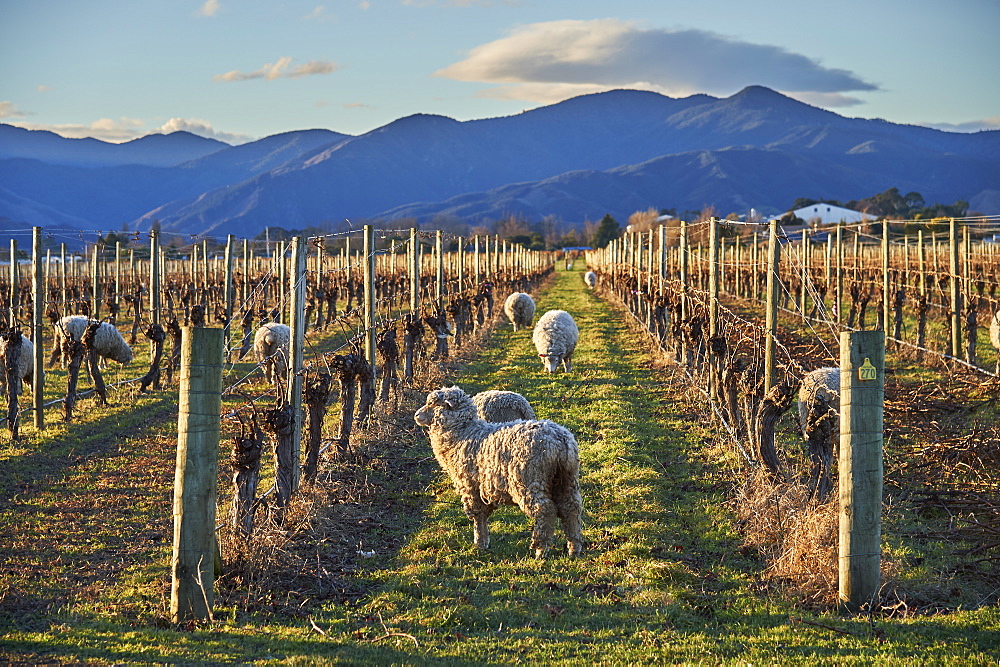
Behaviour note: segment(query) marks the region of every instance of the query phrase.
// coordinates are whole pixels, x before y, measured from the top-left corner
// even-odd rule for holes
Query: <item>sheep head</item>
[[[562,360],[562,355],[555,353],[545,353],[547,354],[538,353],[545,368],[548,373],[555,373]]]
[[[465,421],[476,418],[477,411],[469,396],[457,386],[429,392],[425,404],[414,413],[414,420],[418,425],[426,427],[446,422]]]

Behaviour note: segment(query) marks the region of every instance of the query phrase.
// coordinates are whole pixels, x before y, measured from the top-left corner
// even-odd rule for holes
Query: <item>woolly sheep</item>
[[[536,415],[526,398],[520,394],[515,392],[502,390],[488,390],[472,395],[472,401],[476,408],[480,418],[488,422],[509,422],[517,420],[536,420]]]
[[[516,331],[520,328],[527,328],[531,327],[535,311],[535,302],[528,294],[521,292],[514,292],[507,297],[504,304],[504,311],[507,317],[513,325],[513,330]]]
[[[21,341],[21,348],[18,360],[17,378],[23,381],[26,385],[30,387],[32,382],[34,366],[34,346],[31,340],[26,337],[22,336]],[[5,369],[0,368],[0,396],[6,396],[8,383]]]
[[[253,348],[256,360],[263,365],[264,374],[268,381],[273,383],[278,378],[283,378],[287,375],[290,334],[290,326],[272,322],[261,325],[255,332]]]
[[[111,359],[124,365],[130,363],[133,358],[132,349],[115,326],[108,322],[102,322],[94,336],[93,346],[99,356],[105,359]],[[64,316],[56,325],[55,346],[54,355],[57,350],[61,354],[66,336],[71,335],[74,340],[81,341],[85,331],[92,320],[82,315]]]
[[[556,516],[560,519],[567,537],[569,556],[578,556],[582,550],[582,499],[579,486],[579,456],[578,445],[572,433],[564,427],[549,420],[538,420],[491,423],[479,419],[472,399],[458,386],[430,392],[423,407],[416,411],[414,418],[418,425],[428,427],[431,446],[436,459],[450,477],[474,528],[474,543],[478,549],[487,549],[490,541],[488,518],[500,505],[517,505],[533,522],[532,545],[536,558],[545,557],[554,532]]]
[[[543,314],[539,319],[534,328],[532,340],[538,354],[547,372],[551,373],[555,372],[561,362],[564,368],[568,372],[572,370],[572,357],[578,341],[579,333],[574,320],[568,312],[561,310],[550,310]]]
[[[587,271],[584,275],[584,280],[588,287],[592,289],[596,286],[597,278],[595,271]]]
[[[807,373],[802,380],[799,390],[798,402],[799,424],[805,438],[809,438],[808,430],[811,416],[813,422],[818,415],[811,415],[818,409],[828,406],[836,412],[834,419],[834,433],[839,433],[839,407],[840,369],[836,367],[822,367]]]
[[[811,371],[805,375],[800,386],[798,406],[800,427],[808,445],[812,467],[811,476],[812,494],[817,495],[822,502],[832,488],[830,473],[836,444],[840,437],[839,411],[840,369],[836,367],[824,367]]]

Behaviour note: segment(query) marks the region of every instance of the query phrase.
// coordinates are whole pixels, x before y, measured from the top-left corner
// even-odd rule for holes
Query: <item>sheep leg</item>
[[[583,549],[582,526],[582,497],[577,483],[567,486],[556,500],[556,512],[561,521],[567,540],[568,553],[570,557],[578,557]]]
[[[572,353],[563,358],[562,363],[565,371],[568,372],[572,371],[573,366],[572,361]]]
[[[473,540],[477,549],[484,550],[488,548],[490,543],[490,534],[488,526],[488,520],[494,508],[473,497],[463,498],[463,506],[466,514],[473,523]]]
[[[554,531],[557,509],[551,498],[545,497],[535,497],[528,500],[528,506],[522,508],[524,512],[534,519],[532,538],[532,547],[535,552],[535,557],[539,559],[544,558],[548,551]]]

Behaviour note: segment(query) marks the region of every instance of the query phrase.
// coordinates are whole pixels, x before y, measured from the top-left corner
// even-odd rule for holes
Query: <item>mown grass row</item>
[[[899,621],[809,614],[769,583],[757,552],[743,545],[729,505],[738,474],[733,454],[716,444],[702,405],[668,369],[654,368],[642,337],[632,334],[624,317],[583,287],[580,271],[557,273],[555,283],[539,298],[539,311],[559,307],[574,314],[582,333],[573,373],[545,375],[530,342],[530,333],[501,326],[476,359],[450,380],[471,392],[489,388],[510,389],[528,396],[540,418],[550,418],[572,429],[581,445],[586,550],[579,560],[556,554],[543,562],[530,558],[528,519],[512,507],[496,513],[491,521],[491,549],[479,553],[471,545],[471,528],[447,479],[427,463],[431,454],[424,435],[411,428],[400,430],[395,447],[409,478],[381,479],[373,468],[371,483],[407,488],[423,517],[416,529],[404,521],[376,528],[401,531],[402,548],[358,559],[353,576],[369,593],[354,602],[302,600],[303,615],[218,607],[215,622],[181,630],[136,607],[166,582],[168,544],[122,553],[123,568],[135,570],[116,588],[92,593],[88,604],[65,602],[41,609],[33,623],[20,623],[6,616],[0,654],[105,662],[284,662],[292,664],[357,663],[581,663],[637,664],[669,662],[850,662],[992,664],[1000,647],[1000,616],[995,608]],[[154,493],[169,497],[169,480],[161,480]],[[138,598],[127,598],[126,585],[139,589]],[[84,479],[66,478],[74,493]],[[11,526],[20,519],[8,512],[3,521]],[[162,497],[154,504],[162,511],[168,504]]]

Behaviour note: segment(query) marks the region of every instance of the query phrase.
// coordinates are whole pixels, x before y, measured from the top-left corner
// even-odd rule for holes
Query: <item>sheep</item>
[[[261,325],[255,332],[253,347],[256,360],[263,365],[264,374],[269,382],[276,383],[278,378],[283,378],[287,375],[290,335],[290,326],[283,324],[272,322]]]
[[[579,337],[578,327],[570,314],[562,310],[551,310],[544,313],[539,319],[534,328],[532,340],[538,354],[547,372],[551,373],[555,372],[561,361],[566,372],[572,371],[572,359]]]
[[[516,505],[533,521],[532,546],[536,558],[543,558],[547,553],[554,531],[556,517],[560,517],[568,542],[568,552],[571,557],[579,556],[583,548],[582,529],[582,500],[579,484],[579,447],[573,435],[567,428],[548,420],[537,420],[491,423],[478,418],[474,402],[461,388],[455,386],[430,392],[423,407],[415,412],[414,419],[417,424],[428,428],[431,447],[437,461],[450,477],[461,500],[466,514],[473,522],[474,545],[479,549],[487,549],[490,541],[488,518],[500,505]]]
[[[830,473],[836,441],[839,437],[840,429],[839,421],[840,369],[836,367],[823,367],[807,373],[800,386],[798,400],[799,422],[803,435],[808,444],[810,456],[813,464],[812,473],[813,495],[818,494],[819,500],[824,500],[831,487]]]
[[[535,311],[535,303],[531,296],[522,292],[514,292],[508,296],[504,303],[504,312],[512,324],[514,331],[518,331],[519,327],[524,329],[531,327]]]
[[[14,385],[15,389],[20,389],[17,380],[21,380],[26,386],[31,387],[33,379],[34,363],[34,346],[31,340],[26,337],[22,336],[15,382]],[[6,369],[0,359],[0,396],[6,396],[8,383]],[[20,390],[15,393],[21,394]]]
[[[1000,374],[1000,311],[997,311],[992,317],[989,331],[989,335],[991,343],[997,352],[997,359],[995,372]]]
[[[481,419],[488,422],[509,422],[517,420],[536,420],[536,414],[525,397],[516,392],[499,390],[488,390],[476,394],[471,398]]]
[[[592,289],[596,287],[597,277],[595,271],[587,271],[584,275],[584,280],[588,287],[588,288]]]
[[[99,327],[94,337],[93,346],[99,356],[105,359],[110,359],[124,365],[130,363],[133,358],[133,351],[122,335],[114,325],[108,322],[101,322]],[[82,314],[62,317],[55,326],[56,332],[53,354],[53,359],[57,352],[62,355],[64,341],[70,336],[77,341],[82,341],[83,335],[90,323],[94,321]],[[64,363],[69,360],[63,358]]]

